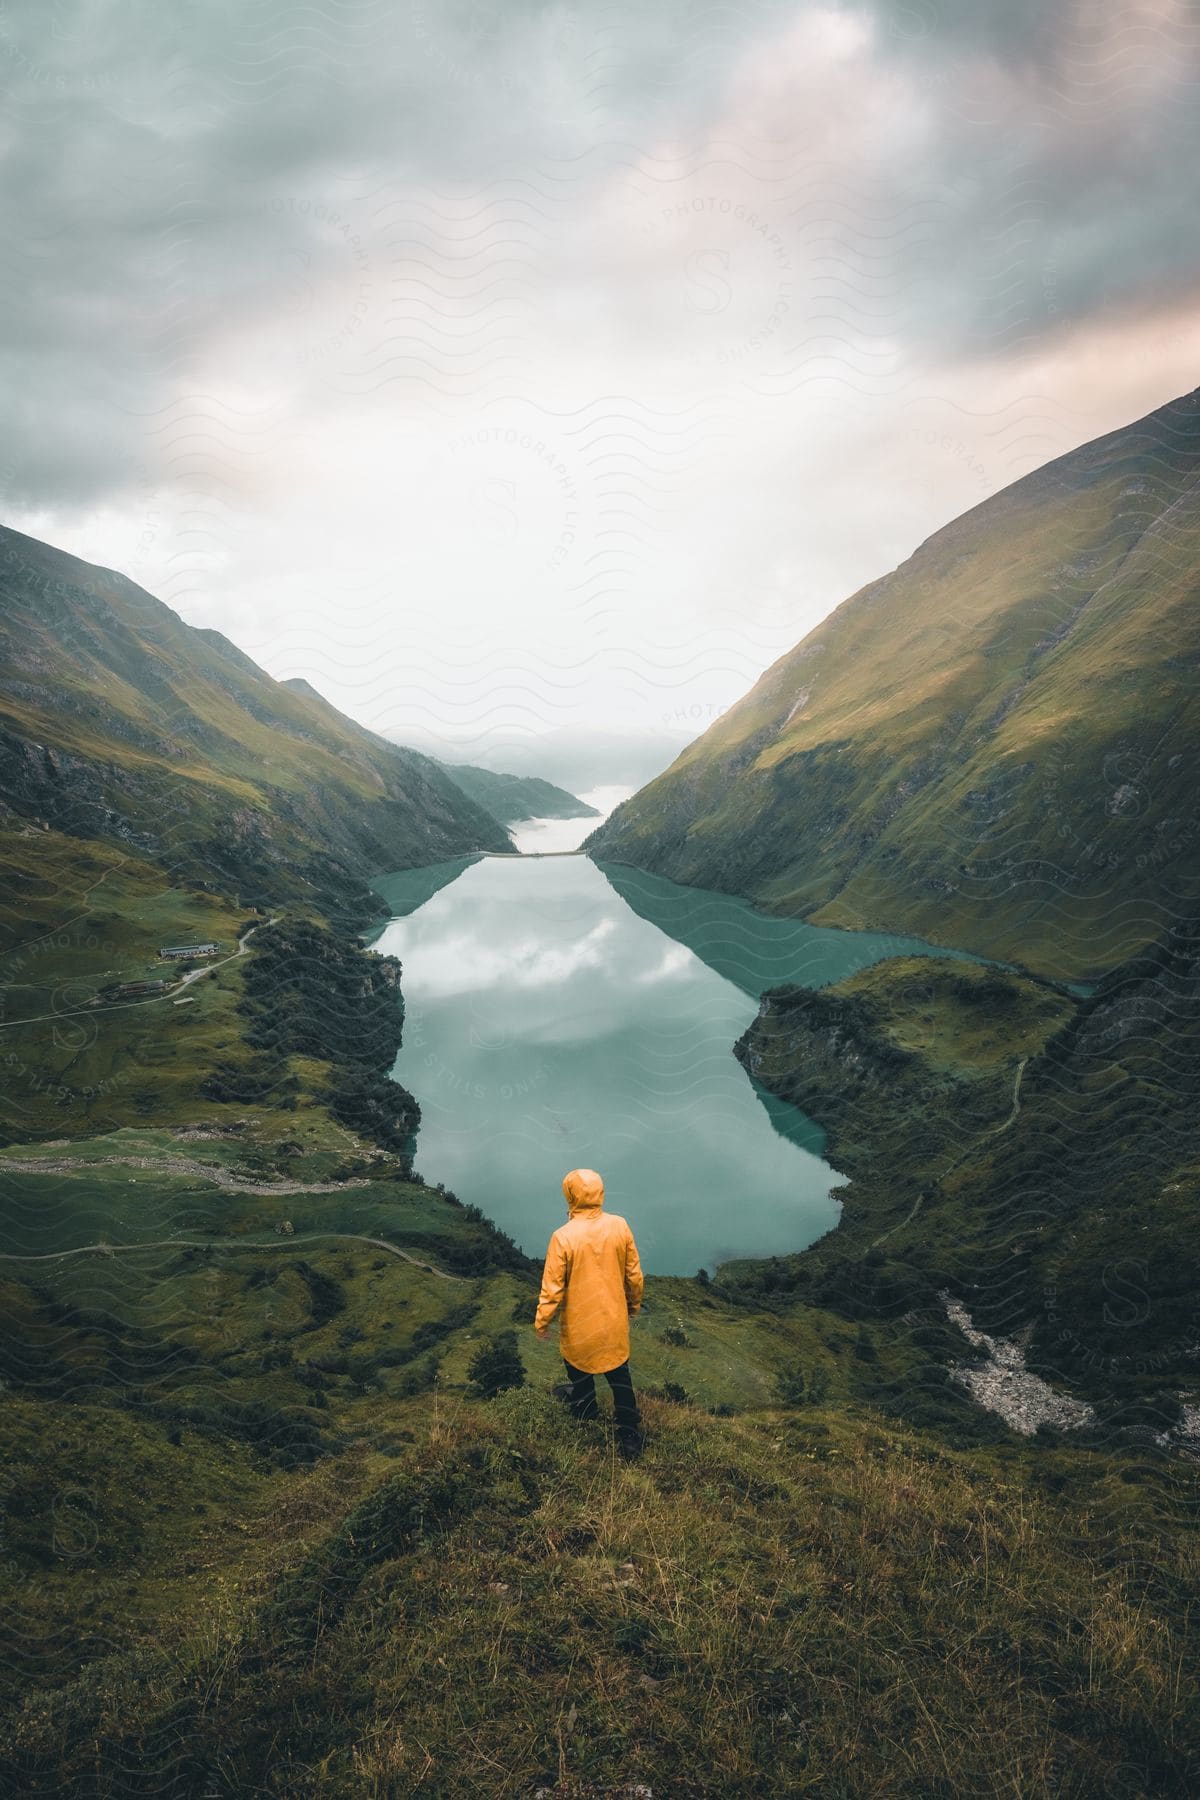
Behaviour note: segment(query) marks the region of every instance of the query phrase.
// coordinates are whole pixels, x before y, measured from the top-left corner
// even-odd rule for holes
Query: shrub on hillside
[[[339,1073],[338,1085],[326,1091],[323,1096],[334,1118],[349,1129],[402,1157],[410,1157],[412,1142],[420,1121],[420,1105],[407,1090],[384,1075],[363,1068],[351,1068]]]
[[[276,1058],[261,1056],[243,1065],[219,1061],[200,1082],[199,1091],[202,1097],[220,1102],[236,1104],[251,1104],[265,1102],[288,1109],[294,1108],[299,1085],[297,1078],[287,1070],[287,1064]]]
[[[482,1396],[488,1399],[505,1390],[522,1386],[525,1381],[525,1370],[518,1350],[515,1330],[507,1330],[478,1347],[468,1367],[468,1375]]]
[[[786,1404],[795,1406],[820,1405],[826,1398],[829,1391],[829,1374],[822,1368],[818,1367],[806,1373],[798,1369],[788,1371],[779,1377],[776,1385],[779,1398]]]

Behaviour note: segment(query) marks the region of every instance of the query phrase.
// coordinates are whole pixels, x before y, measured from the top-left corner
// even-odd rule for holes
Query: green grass
[[[80,1165],[78,1173],[41,1175],[6,1169],[0,1160],[0,1212],[6,1253],[41,1257],[94,1244],[148,1246],[178,1239],[213,1245],[216,1254],[240,1255],[239,1240],[266,1241],[269,1250],[300,1255],[329,1249],[338,1237],[376,1237],[449,1271],[463,1271],[495,1251],[494,1233],[433,1188],[397,1179],[374,1180],[335,1192],[260,1194],[222,1188],[200,1176],[118,1164],[110,1167]],[[19,1271],[20,1264],[0,1256],[0,1273]],[[134,1262],[134,1253],[112,1259],[114,1266]],[[294,1231],[280,1235],[275,1228],[287,1220]],[[70,1267],[84,1269],[85,1259],[72,1259]],[[158,1250],[146,1253],[162,1263]],[[39,1277],[52,1265],[38,1265]]]
[[[185,1121],[194,1106],[196,1084],[221,1045],[235,1043],[241,1034],[235,1011],[242,974],[236,962],[214,969],[184,989],[189,1004],[176,1006],[173,998],[129,1001],[95,1000],[116,980],[179,978],[181,970],[158,959],[158,947],[166,941],[218,941],[228,956],[255,916],[226,898],[177,885],[152,864],[96,842],[85,845],[58,832],[30,834],[8,831],[3,838],[18,876],[7,924],[11,935],[0,953],[0,1054],[7,1077],[0,1127],[17,1142],[49,1135],[70,1137],[148,1118]]]
[[[1125,1480],[1099,1456],[1053,1451],[957,1452],[860,1409],[766,1410],[728,1420],[647,1396],[648,1449],[637,1467],[621,1465],[604,1424],[578,1428],[543,1390],[524,1388],[483,1404],[447,1380],[432,1394],[361,1401],[338,1412],[345,1447],[306,1470],[272,1472],[257,1455],[184,1427],[175,1446],[130,1410],[84,1407],[59,1435],[49,1465],[61,1497],[56,1519],[19,1500],[8,1546],[16,1581],[6,1610],[33,1678],[6,1735],[10,1765],[32,1793],[86,1780],[99,1796],[172,1769],[213,1791],[345,1796],[605,1794],[635,1780],[675,1798],[819,1791],[842,1796],[1186,1794],[1198,1746],[1189,1696],[1198,1670],[1186,1603],[1197,1577],[1195,1540],[1174,1519],[1170,1485]],[[47,1423],[37,1401],[8,1401],[11,1442],[31,1458]],[[148,1523],[113,1472],[123,1466],[163,1499]],[[63,1642],[63,1619],[82,1629],[78,1644]]]
[[[280,928],[218,894],[175,886],[152,864],[52,832],[31,834],[7,833],[30,878],[21,888],[21,938],[0,952],[0,1068],[5,1074],[0,1141],[28,1145],[40,1140],[102,1136],[124,1128],[246,1125],[245,1139],[262,1149],[289,1140],[303,1147],[297,1173],[321,1180],[364,1149],[361,1138],[331,1118],[324,1095],[340,1081],[332,1060],[299,1053],[265,1062],[244,1006],[246,975],[259,950],[252,936],[244,956],[232,957],[242,933],[253,929],[267,945]],[[102,992],[116,980],[181,977],[180,967],[162,963],[156,953],[163,942],[178,939],[221,943],[223,955],[181,991],[159,998],[113,999]],[[208,1098],[205,1085],[218,1065],[267,1070],[267,1087],[259,1104]],[[359,953],[301,913],[296,929],[339,953],[343,963],[316,961],[317,986],[325,969],[343,973]],[[375,1008],[396,1012],[397,996],[375,995]],[[298,1082],[294,1106],[284,1111],[284,1083]],[[35,894],[32,872],[40,869],[42,888]]]
[[[740,1042],[737,1052],[756,1081],[816,1119],[828,1131],[828,1152],[835,1165],[888,1191],[889,1205],[871,1207],[870,1229],[877,1234],[887,1213],[903,1218],[917,1195],[1003,1126],[1012,1112],[1014,1088],[1021,1068],[1074,1013],[1076,1003],[1070,996],[1010,973],[961,961],[892,957],[818,992],[793,986],[770,990],[759,1016]],[[843,1248],[858,1204],[858,1191],[843,1195],[843,1220],[837,1235]]]
[[[163,963],[157,953],[163,943],[216,940],[228,951],[235,949],[238,930],[254,922],[254,916],[221,896],[183,885],[146,858],[126,853],[100,839],[85,841],[54,831],[10,826],[0,834],[6,869],[5,895],[0,910],[0,983],[5,995],[5,1020],[23,1016],[10,997],[23,987],[31,993],[34,1011],[44,1012],[57,989],[79,986],[83,999],[92,996],[105,981],[180,974],[178,968]]]

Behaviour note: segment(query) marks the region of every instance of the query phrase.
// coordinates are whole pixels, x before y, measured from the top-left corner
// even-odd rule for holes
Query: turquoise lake
[[[483,857],[383,877],[374,884],[394,914],[370,947],[401,959],[405,1041],[391,1073],[422,1105],[415,1164],[427,1182],[441,1181],[465,1202],[477,1205],[530,1255],[542,1256],[551,1231],[566,1218],[561,1179],[574,1166],[594,1167],[606,1181],[606,1207],[629,1218],[647,1273],[692,1275],[728,1259],[795,1252],[837,1226],[844,1177],[823,1159],[824,1134],[811,1119],[758,1089],[732,1054],[732,1045],[755,1016],[760,992],[787,980],[818,988],[886,956],[908,953],[955,955],[907,937],[824,929],[762,915],[737,898],[690,889],[622,865],[594,863],[584,856]]]

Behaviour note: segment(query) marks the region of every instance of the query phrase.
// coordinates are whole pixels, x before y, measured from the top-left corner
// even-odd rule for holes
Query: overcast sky
[[[6,522],[131,575],[194,623],[220,628],[277,676],[303,675],[346,711],[394,737],[485,757],[498,730],[694,735],[840,600],[905,557],[930,531],[1049,458],[1200,383],[1200,11],[1191,0],[880,0],[697,8],[683,0],[451,0],[3,0],[0,9],[4,149],[0,510]]]

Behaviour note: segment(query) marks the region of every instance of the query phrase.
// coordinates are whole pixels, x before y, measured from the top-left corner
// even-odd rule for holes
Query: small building
[[[208,957],[219,954],[221,946],[213,941],[199,944],[187,946],[164,946],[159,949],[160,958],[171,960],[182,960]]]

